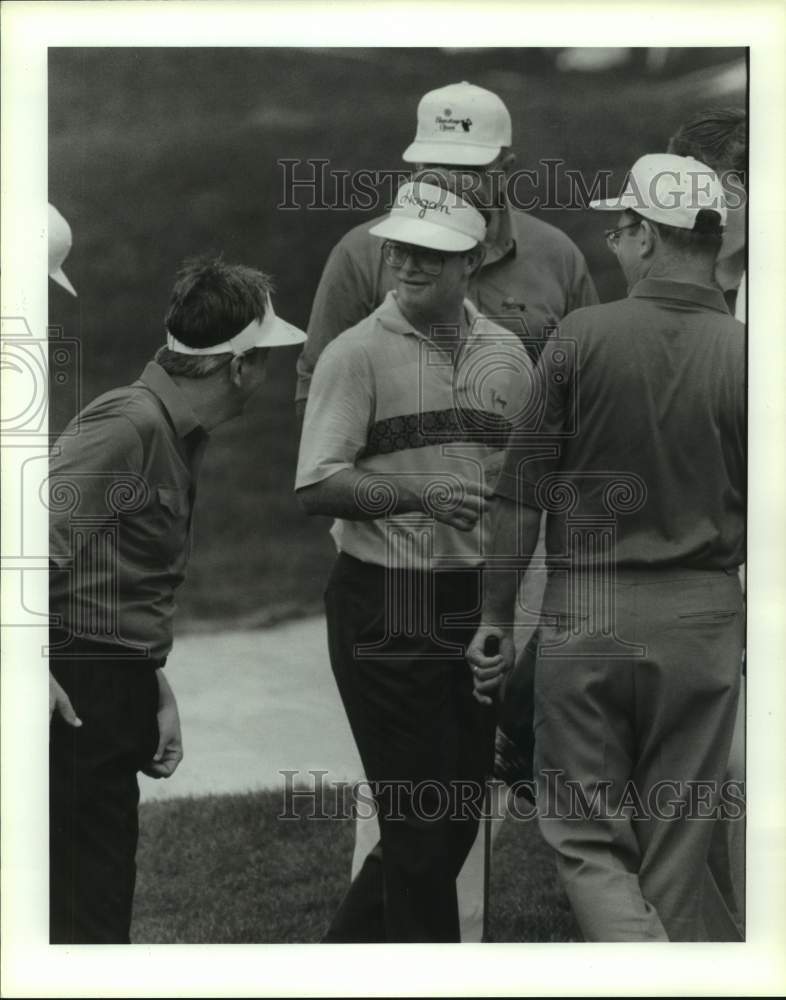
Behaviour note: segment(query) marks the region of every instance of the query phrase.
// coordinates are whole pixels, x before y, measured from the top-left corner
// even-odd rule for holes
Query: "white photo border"
[[[384,946],[341,947],[249,945],[54,947],[47,944],[47,759],[46,676],[39,650],[46,640],[45,629],[3,627],[2,716],[2,993],[7,996],[77,996],[582,995],[774,995],[786,989],[785,959],[786,839],[784,604],[784,370],[785,183],[784,65],[786,9],[781,2],[716,3],[682,0],[641,3],[454,2],[212,2],[23,2],[10,0],[2,6],[2,317],[24,317],[34,335],[46,331],[47,53],[48,46],[370,46],[514,46],[519,45],[750,46],[751,152],[749,308],[750,526],[748,569],[748,941],[741,945],[625,946],[604,945]],[[4,503],[3,555],[22,555],[11,515]],[[6,495],[18,472],[21,450],[2,447]],[[46,538],[46,519],[41,515],[32,532]]]

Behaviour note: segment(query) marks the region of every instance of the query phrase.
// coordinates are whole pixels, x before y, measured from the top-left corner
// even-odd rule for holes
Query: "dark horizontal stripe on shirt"
[[[478,409],[455,409],[451,408],[396,416],[377,421],[372,426],[368,436],[367,444],[360,457],[365,458],[377,455],[447,443],[480,443],[497,448],[504,448],[511,429],[510,421],[503,416]]]

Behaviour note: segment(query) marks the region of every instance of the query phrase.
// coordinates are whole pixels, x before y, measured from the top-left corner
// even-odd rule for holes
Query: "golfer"
[[[395,285],[378,308],[326,348],[315,370],[304,421],[295,486],[306,512],[337,517],[333,531],[339,554],[327,588],[326,605],[331,665],[377,806],[381,837],[379,849],[366,858],[324,940],[340,942],[375,941],[459,941],[456,877],[476,836],[483,791],[493,752],[494,714],[473,698],[471,675],[462,654],[477,621],[479,572],[484,556],[483,508],[490,491],[483,469],[503,446],[512,421],[531,390],[532,364],[517,335],[481,317],[466,296],[471,277],[481,264],[485,226],[484,216],[447,182],[438,187],[432,171],[400,187],[391,215],[371,228]]]
[[[199,467],[212,429],[239,415],[263,384],[269,348],[301,343],[306,335],[275,316],[270,298],[270,280],[263,272],[217,259],[186,263],[178,273],[166,317],[167,341],[133,384],[104,393],[85,408],[65,430],[52,451],[50,479],[50,608],[53,618],[50,655],[50,935],[52,943],[128,943],[130,935],[138,828],[138,770],[158,779],[171,777],[183,756],[178,706],[163,669],[172,646],[175,593],[186,575]]]
[[[573,309],[599,302],[582,253],[562,231],[512,203],[508,189],[514,189],[517,157],[514,151],[511,116],[506,106],[496,93],[464,81],[428,91],[418,103],[415,138],[403,152],[403,160],[415,168],[437,168],[482,206],[487,221],[481,264],[470,277],[466,296],[481,313],[520,336],[534,360],[551,328]],[[396,275],[384,258],[382,242],[371,234],[378,218],[351,229],[331,251],[315,296],[308,326],[308,339],[299,358],[295,405],[302,419],[314,367],[324,348],[340,334],[373,313],[396,284]],[[531,779],[531,663],[533,656],[524,652],[521,669],[499,709],[501,725],[497,735],[496,776],[510,783]],[[478,842],[459,881],[462,940],[480,940],[483,917],[483,845]],[[358,819],[353,874],[357,872],[378,834],[374,821]],[[529,575],[524,601],[531,612],[539,609],[543,583],[542,575]],[[495,834],[501,825],[496,821],[491,827]]]
[[[461,191],[474,196],[488,215],[482,262],[470,279],[466,295],[482,314],[517,333],[536,357],[542,338],[562,317],[577,308],[599,302],[583,256],[572,241],[558,229],[514,205],[508,195],[508,182],[515,168],[516,154],[512,147],[512,124],[508,109],[497,94],[464,81],[427,92],[418,104],[416,139],[404,150],[403,160],[415,169],[441,165],[453,175]],[[395,286],[395,276],[384,260],[381,242],[370,232],[380,219],[362,223],[347,233],[331,251],[315,296],[308,326],[308,339],[299,358],[296,405],[302,414],[313,371],[321,352],[338,335],[367,317]]]
[[[576,350],[544,357],[540,368],[549,401],[539,432],[529,441],[521,434],[508,451],[496,495],[492,557],[520,553],[523,567],[534,548],[542,512],[546,510],[549,572],[535,678],[535,721],[539,824],[544,837],[556,851],[561,878],[585,938],[594,941],[688,941],[701,939],[704,872],[715,818],[724,801],[723,786],[738,699],[745,616],[737,570],[745,555],[745,342],[743,325],[732,317],[713,279],[726,216],[722,186],[708,166],[688,157],[656,153],[637,160],[622,196],[592,203],[592,208],[614,214],[606,237],[626,276],[630,293],[625,300],[581,310],[562,321],[561,334]],[[468,650],[479,695],[489,697],[513,662],[511,628],[517,585],[515,572],[487,574],[482,625]],[[500,655],[488,658],[483,650],[489,634],[499,637]]]

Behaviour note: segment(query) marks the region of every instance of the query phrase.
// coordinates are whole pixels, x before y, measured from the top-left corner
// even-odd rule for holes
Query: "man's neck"
[[[739,287],[745,267],[745,248],[743,247],[734,253],[718,259],[715,268],[715,280],[724,292]]]
[[[240,411],[237,401],[227,389],[221,378],[221,384],[213,380],[226,376],[226,372],[219,372],[204,379],[196,379],[171,376],[176,385],[187,401],[204,430],[209,433],[221,424],[238,415]]]
[[[430,314],[410,312],[399,306],[402,314],[413,327],[418,332],[430,339],[434,339],[436,331],[440,331],[440,340],[449,335],[449,331],[454,330],[456,336],[462,338],[466,335],[467,325],[467,320],[463,300],[459,303]]]
[[[674,256],[654,261],[644,277],[649,278],[661,278],[688,283],[710,285],[714,284],[714,263],[698,260],[688,257],[678,257]]]

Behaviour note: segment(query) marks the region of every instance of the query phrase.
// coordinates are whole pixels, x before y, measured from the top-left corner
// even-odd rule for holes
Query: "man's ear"
[[[655,228],[649,220],[643,219],[636,234],[638,243],[639,257],[646,258],[652,255],[656,247],[659,237]]]
[[[517,158],[515,151],[509,149],[507,152],[502,155],[499,161],[499,169],[500,169],[507,173],[514,167]]]
[[[245,362],[243,355],[237,355],[233,357],[229,367],[230,377],[231,382],[236,388],[240,388],[242,381],[243,370]]]

